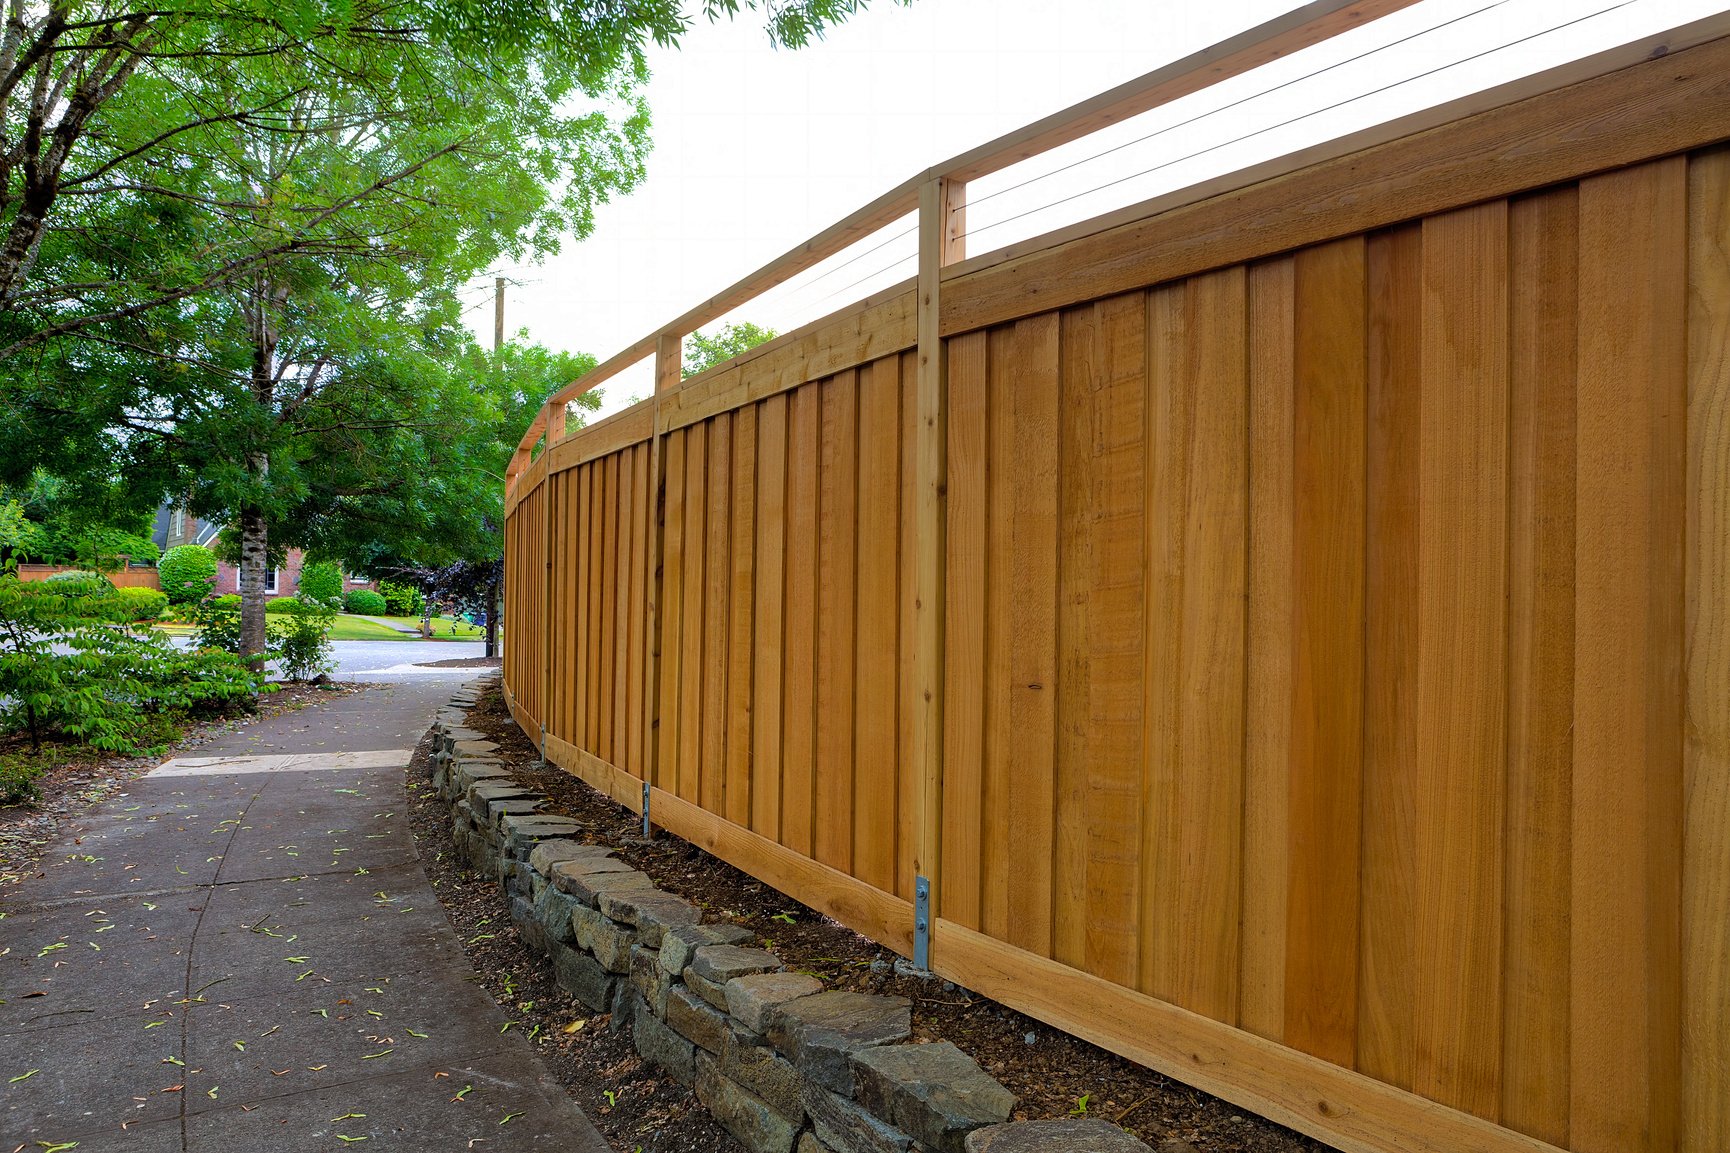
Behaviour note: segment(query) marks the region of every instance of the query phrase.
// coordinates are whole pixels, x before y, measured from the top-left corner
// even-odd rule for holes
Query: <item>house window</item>
[[[279,570],[274,568],[267,571],[265,575],[264,590],[267,594],[275,594],[278,590]],[[237,589],[244,587],[244,569],[237,567],[236,584]]]
[[[183,538],[185,531],[185,513],[183,509],[175,508],[171,516],[170,536],[176,539]]]

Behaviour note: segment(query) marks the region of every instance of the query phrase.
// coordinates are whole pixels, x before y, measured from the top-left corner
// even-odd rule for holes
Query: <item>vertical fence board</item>
[[[659,762],[655,769],[654,783],[670,792],[678,790],[680,749],[682,744],[681,717],[684,642],[683,631],[685,552],[686,447],[690,434],[686,429],[669,433],[662,442],[664,473],[664,505],[661,554],[662,574],[658,603],[658,621],[661,634],[658,645],[659,693],[659,727],[656,745]]]
[[[599,524],[600,549],[598,556],[597,587],[601,594],[596,605],[598,642],[595,646],[595,671],[598,682],[596,731],[592,748],[596,755],[611,763],[617,757],[613,749],[613,720],[614,698],[619,685],[613,673],[613,658],[617,640],[614,626],[619,571],[616,563],[619,522],[618,512],[620,483],[619,458],[613,453],[601,461],[602,496],[601,507],[595,511]]]
[[[816,800],[814,815],[814,854],[817,860],[847,873],[852,867],[853,762],[855,721],[854,648],[856,636],[857,394],[857,372],[848,369],[825,384],[821,393],[820,490]]]
[[[1007,463],[1013,495],[1009,659],[1008,834],[1014,838],[1015,877],[1009,891],[1009,942],[1042,956],[1050,956],[1053,924],[1052,890],[1056,667],[1056,604],[1059,323],[1055,313],[1016,322],[1010,384],[1013,413],[1013,456]]]
[[[819,386],[812,384],[796,390],[789,399],[788,529],[786,563],[786,613],[785,738],[783,754],[782,844],[806,855],[813,855],[813,818],[816,726],[817,628],[819,537]]]
[[[567,527],[570,571],[573,578],[567,593],[571,619],[569,635],[571,680],[568,687],[571,697],[570,739],[580,747],[589,748],[588,732],[593,713],[589,704],[594,685],[587,657],[592,640],[590,607],[595,599],[590,543],[592,538],[594,495],[594,467],[591,462],[574,470],[574,482],[569,490],[573,498],[562,521]]]
[[[1682,1035],[1681,1076],[1683,1153],[1703,1153],[1730,1148],[1730,819],[1730,716],[1725,707],[1730,698],[1730,150],[1717,149],[1693,158],[1689,198],[1689,364],[1686,556],[1685,789],[1682,930]]]
[[[1244,825],[1243,830],[1243,907],[1240,1018],[1243,1028],[1277,1042],[1284,1034],[1289,877],[1289,767],[1291,762],[1293,593],[1295,260],[1288,257],[1250,267],[1248,285],[1251,344],[1249,358],[1250,477]]]
[[[1572,928],[1572,1142],[1581,1153],[1670,1148],[1675,1142],[1678,1105],[1679,862],[1680,812],[1681,519],[1685,511],[1684,362],[1685,160],[1674,158],[1583,180],[1580,187],[1578,451]]]
[[[1097,641],[1092,621],[1092,599],[1098,537],[1094,504],[1098,500],[1094,437],[1098,347],[1096,306],[1091,304],[1064,311],[1060,318],[1061,367],[1058,404],[1059,550],[1057,560],[1057,636],[1058,670],[1055,687],[1056,724],[1053,889],[1055,903],[1052,959],[1077,968],[1086,968],[1088,907],[1088,780],[1099,768],[1090,748],[1090,667]]]
[[[784,770],[782,751],[782,675],[786,658],[783,609],[787,552],[787,397],[776,395],[763,403],[758,420],[758,513],[756,523],[755,681],[753,687],[753,733],[750,828],[773,841],[780,837],[781,780]]]
[[[919,811],[922,794],[914,782],[919,761],[912,718],[920,697],[918,621],[919,606],[918,585],[919,537],[917,468],[919,445],[918,353],[914,350],[897,358],[900,384],[900,512],[898,594],[899,645],[897,709],[900,720],[897,745],[898,778],[901,782],[896,800],[898,835],[895,893],[907,901],[913,901],[921,828]],[[937,827],[926,843],[936,846],[937,877],[929,878],[938,886],[943,872],[941,864],[942,815],[934,818]],[[940,906],[941,890],[933,894]]]
[[[1085,575],[1090,584],[1091,657],[1084,716],[1094,760],[1082,784],[1086,875],[1083,968],[1097,976],[1132,987],[1137,978],[1140,952],[1137,919],[1124,911],[1140,909],[1143,746],[1144,664],[1146,401],[1146,295],[1138,292],[1100,302],[1096,305],[1094,383],[1086,441],[1087,451],[1097,456],[1091,470],[1092,565]]]
[[[983,820],[986,706],[987,587],[988,537],[990,531],[987,413],[987,334],[978,331],[948,341],[949,393],[948,435],[945,735],[942,863],[940,905],[944,916],[970,928],[980,929],[981,876],[985,850]]]
[[[1510,398],[1508,734],[1505,995],[1500,1115],[1505,1125],[1560,1146],[1567,1142],[1569,1087],[1568,999],[1557,994],[1569,984],[1569,887],[1574,628],[1575,357],[1577,346],[1577,193],[1566,188],[1515,201],[1510,207]]]
[[[714,813],[724,813],[729,721],[727,706],[729,622],[733,588],[731,559],[733,502],[732,479],[734,413],[725,413],[707,422],[708,435],[706,496],[708,500],[703,591],[703,648],[700,695],[702,718],[697,797],[702,808]]]
[[[748,827],[751,823],[753,775],[752,766],[755,714],[753,695],[754,638],[756,585],[755,545],[758,498],[757,483],[758,409],[749,405],[736,413],[732,479],[731,605],[727,708],[728,721],[725,764],[724,813],[729,821]]]
[[[1422,301],[1422,231],[1416,224],[1370,237],[1365,251],[1368,276],[1366,614],[1361,940],[1356,1068],[1389,1083],[1410,1089],[1413,1075],[1413,967],[1417,909],[1413,779],[1417,733],[1418,650],[1417,589],[1418,565]]]
[[[898,613],[900,477],[900,378],[898,358],[888,358],[862,367],[858,377],[857,607],[855,660],[856,712],[854,728],[853,875],[879,889],[894,891],[898,832],[897,793],[897,701],[899,656]]]
[[[1009,939],[1011,873],[1022,859],[1020,846],[1011,841],[1009,755],[1016,736],[1012,728],[1011,613],[1015,597],[1014,530],[1019,498],[1010,478],[1016,453],[1012,366],[1018,355],[1014,326],[1003,326],[990,332],[985,352],[987,435],[987,537],[984,705],[985,724],[983,781],[981,795],[983,853],[981,895],[981,923],[983,931],[997,940]]]
[[[709,455],[714,426],[706,424],[688,429],[685,455],[684,544],[684,568],[679,697],[677,796],[696,803],[701,783],[703,739],[703,689],[707,671],[705,663],[707,572]]]
[[[1416,849],[1419,917],[1414,969],[1416,1002],[1414,1087],[1426,1096],[1493,1120],[1499,1115],[1501,1041],[1507,683],[1507,205],[1500,201],[1428,219],[1423,224],[1424,311],[1422,344],[1420,504],[1418,595],[1419,631]]]
[[[1184,945],[1175,974],[1178,1005],[1233,1025],[1237,1022],[1243,787],[1244,667],[1247,495],[1247,402],[1244,269],[1240,266],[1191,279],[1188,296],[1186,378],[1188,489],[1182,514],[1182,583],[1178,784],[1178,938]]]
[[[1355,1056],[1360,883],[1359,877],[1362,734],[1366,413],[1365,316],[1365,242],[1358,236],[1306,249],[1295,255],[1293,664],[1288,853],[1289,881],[1284,1042],[1306,1052],[1349,1067]]]

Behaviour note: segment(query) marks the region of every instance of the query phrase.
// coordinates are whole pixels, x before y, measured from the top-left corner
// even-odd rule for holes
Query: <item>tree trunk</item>
[[[241,574],[240,588],[241,604],[241,654],[255,671],[264,671],[266,640],[265,588],[267,574],[269,570],[267,528],[262,512],[256,508],[246,508],[241,511],[238,521],[240,536]]]

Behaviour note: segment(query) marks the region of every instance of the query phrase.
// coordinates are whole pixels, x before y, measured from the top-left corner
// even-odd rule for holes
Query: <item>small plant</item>
[[[1090,1094],[1083,1094],[1076,1099],[1074,1108],[1071,1109],[1069,1115],[1074,1116],[1085,1116],[1088,1111],[1088,1103],[1090,1098]]]
[[[137,623],[155,620],[161,615],[168,603],[167,595],[157,590],[146,587],[126,587],[113,590],[116,619]]]
[[[388,607],[384,597],[378,593],[365,589],[356,589],[347,594],[344,604],[345,611],[351,614],[376,616],[385,614]]]
[[[203,600],[214,586],[216,573],[216,559],[209,549],[198,545],[183,545],[167,550],[158,563],[159,583],[172,604],[187,604]]]
[[[384,581],[379,584],[379,591],[386,603],[388,614],[394,616],[416,616],[421,614],[424,607],[424,597],[419,588],[404,583]]]
[[[274,651],[283,675],[292,680],[307,681],[335,670],[334,651],[328,634],[336,616],[335,611],[307,597],[295,603],[286,613],[283,620],[269,622]]]
[[[301,601],[296,597],[278,597],[266,601],[265,612],[272,615],[295,613],[298,609]]]
[[[42,583],[52,586],[57,595],[73,597],[86,596],[107,596],[115,593],[115,588],[108,578],[96,572],[76,569],[71,569],[49,575]]]

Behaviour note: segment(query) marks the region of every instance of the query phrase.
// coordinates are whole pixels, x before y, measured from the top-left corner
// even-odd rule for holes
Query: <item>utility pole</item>
[[[489,588],[486,614],[484,655],[489,659],[498,655],[498,623],[502,608],[500,583],[495,577]],[[498,275],[495,280],[494,371],[502,370],[502,353],[505,330],[505,278]]]

